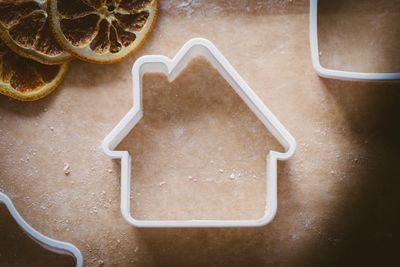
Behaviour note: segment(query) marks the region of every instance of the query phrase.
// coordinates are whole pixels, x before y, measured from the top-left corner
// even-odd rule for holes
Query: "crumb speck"
[[[166,184],[166,181],[163,181],[159,183],[159,185],[160,187]]]
[[[64,163],[64,169],[63,167],[64,173],[65,175],[69,175],[71,171],[70,166],[68,163]]]

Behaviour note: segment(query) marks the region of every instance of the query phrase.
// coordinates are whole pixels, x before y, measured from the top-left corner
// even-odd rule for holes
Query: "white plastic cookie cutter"
[[[318,33],[318,0],[310,0],[310,13],[309,17],[310,35],[310,43],[312,62],[314,68],[318,75],[325,78],[345,80],[373,81],[396,80],[400,79],[400,73],[370,73],[358,72],[335,70],[326,68],[321,65],[320,60],[319,50]]]
[[[11,215],[18,224],[27,235],[40,245],[46,249],[60,254],[67,254],[73,256],[77,267],[81,267],[83,264],[83,258],[81,253],[78,248],[73,245],[69,243],[56,240],[46,236],[42,234],[36,230],[24,220],[17,210],[8,196],[0,192],[0,204],[3,203],[6,207]]]
[[[266,225],[273,219],[277,211],[277,160],[287,160],[295,153],[296,143],[293,137],[251,89],[216,47],[208,40],[201,38],[194,38],[186,43],[172,60],[164,56],[158,55],[143,56],[136,61],[132,69],[133,95],[134,105],[112,131],[104,139],[102,145],[104,152],[113,159],[121,159],[121,212],[126,221],[133,226],[142,227],[253,227]],[[122,141],[143,116],[142,81],[144,73],[153,72],[162,72],[167,74],[169,81],[174,80],[189,62],[193,58],[200,56],[205,57],[214,66],[230,85],[286,150],[285,152],[270,151],[267,157],[266,181],[266,204],[265,213],[261,218],[252,220],[143,220],[134,218],[131,214],[130,209],[131,163],[131,157],[128,151],[115,151],[116,146]]]

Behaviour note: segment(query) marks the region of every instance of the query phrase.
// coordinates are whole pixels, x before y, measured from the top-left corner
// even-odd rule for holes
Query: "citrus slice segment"
[[[7,47],[4,42],[0,41],[0,93],[18,100],[25,101],[32,101],[42,98],[52,92],[59,84],[62,80],[68,68],[69,62],[58,65],[47,65],[19,56]]]
[[[44,64],[59,64],[65,62],[71,58],[71,55],[61,48],[54,37],[50,28],[47,11],[47,0],[24,0],[20,1],[10,0],[0,0],[0,38],[16,53],[27,58],[31,58]]]
[[[151,30],[155,22],[158,11],[158,0],[49,0],[49,11],[51,26],[56,37],[61,46],[75,56],[85,61],[103,64],[113,63],[121,60],[139,48]]]

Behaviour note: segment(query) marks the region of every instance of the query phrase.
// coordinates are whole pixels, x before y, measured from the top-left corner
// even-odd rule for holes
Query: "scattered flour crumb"
[[[217,170],[221,173],[223,173],[225,171],[222,169]]]
[[[64,169],[63,167],[64,173],[65,175],[69,175],[71,171],[70,166],[68,163],[64,163]]]
[[[95,206],[93,207],[89,210],[90,215],[91,214],[99,212],[98,211],[96,206]]]
[[[54,131],[54,128],[55,127],[51,126],[49,127],[51,131]]]
[[[299,238],[300,237],[296,234],[292,234],[291,236],[292,240],[298,240]]]
[[[188,178],[189,180],[193,179],[193,176],[190,176],[189,174]]]
[[[108,174],[109,173],[112,173],[112,169],[107,169]]]
[[[159,186],[162,186],[166,184],[166,181],[163,181],[159,183]]]
[[[176,139],[178,139],[183,136],[183,135],[185,131],[185,129],[181,127],[177,127],[179,128],[175,128],[173,131],[173,133]]]
[[[235,169],[234,171],[233,169],[234,172],[231,173],[229,177],[229,179],[234,180],[236,180],[240,178],[241,174],[240,172],[235,172]]]

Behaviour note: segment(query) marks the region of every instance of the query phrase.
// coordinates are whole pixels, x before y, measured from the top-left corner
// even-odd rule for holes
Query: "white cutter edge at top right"
[[[314,68],[318,75],[325,78],[334,79],[356,81],[381,81],[400,80],[400,73],[371,73],[361,72],[345,71],[326,68],[321,65],[320,60],[319,53],[318,30],[318,0],[310,0],[309,28],[311,54],[312,60],[312,64]]]

